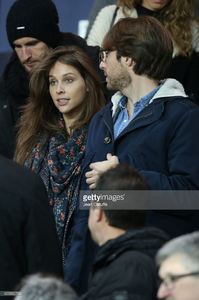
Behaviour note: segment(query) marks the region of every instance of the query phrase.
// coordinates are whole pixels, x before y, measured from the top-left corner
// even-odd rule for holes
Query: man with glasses
[[[157,262],[160,267],[159,271],[159,275],[161,282],[158,292],[158,299],[177,300],[199,300],[199,232],[194,232],[194,233],[185,235],[178,238],[174,239],[167,243],[159,250],[156,258]]]
[[[199,170],[199,142],[198,138],[199,126],[199,107],[193,104],[185,93],[182,85],[174,79],[166,79],[168,69],[172,60],[173,46],[170,35],[157,19],[147,16],[136,18],[125,18],[116,23],[105,36],[100,53],[100,67],[104,72],[108,89],[117,91],[112,97],[110,103],[93,117],[89,129],[85,165],[86,185],[82,185],[84,189],[89,188],[94,189],[100,174],[120,163],[129,164],[138,170],[143,176],[152,190],[199,190],[199,182],[198,178]],[[168,233],[171,238],[199,229],[197,212],[189,211],[160,211],[148,211],[146,225],[158,227]],[[165,203],[165,198],[161,197],[160,202]]]

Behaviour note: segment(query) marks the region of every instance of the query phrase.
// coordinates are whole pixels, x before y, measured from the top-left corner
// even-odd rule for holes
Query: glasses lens
[[[103,61],[103,63],[106,59],[110,51],[109,50],[105,50],[101,49],[99,53],[99,58],[100,62]]]
[[[166,288],[171,289],[172,289],[173,285],[173,281],[171,277],[169,276],[165,277],[164,279],[160,279],[159,285],[164,285]]]
[[[103,59],[103,54],[101,49],[99,52],[99,61],[101,62]]]

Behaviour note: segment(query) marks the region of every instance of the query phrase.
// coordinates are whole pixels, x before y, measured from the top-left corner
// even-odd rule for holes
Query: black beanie
[[[45,43],[50,47],[54,48],[59,45],[59,42],[61,34],[58,26],[59,20],[58,13],[55,4],[50,0],[17,0],[11,7],[8,13],[6,23],[6,27],[9,44],[13,47],[13,42],[17,39],[25,37],[30,37],[35,38]]]

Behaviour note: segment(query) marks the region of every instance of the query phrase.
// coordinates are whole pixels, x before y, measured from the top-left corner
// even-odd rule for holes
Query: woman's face
[[[75,119],[80,111],[84,100],[86,96],[86,85],[84,80],[77,69],[69,65],[64,64],[57,61],[51,69],[49,73],[49,91],[55,106],[63,115],[67,119]]]
[[[157,11],[162,9],[169,1],[170,3],[170,0],[143,0],[142,5],[144,7],[153,11]]]

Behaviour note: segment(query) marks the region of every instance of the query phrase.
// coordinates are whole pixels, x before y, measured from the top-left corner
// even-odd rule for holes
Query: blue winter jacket
[[[184,190],[199,189],[199,107],[192,103],[185,94],[182,85],[174,79],[167,79],[155,95],[151,103],[142,110],[128,125],[114,141],[113,132],[113,117],[118,101],[122,96],[117,94],[112,97],[112,102],[106,105],[101,111],[96,114],[91,122],[88,135],[87,152],[84,165],[84,172],[88,171],[90,162],[102,161],[106,159],[106,154],[109,153],[118,156],[120,163],[124,163],[129,164],[136,168],[145,178],[152,190]],[[190,211],[183,212],[175,211],[158,211],[149,213],[148,220],[149,225],[153,225],[165,230],[172,236],[178,235],[198,229],[197,213]],[[89,188],[84,185],[84,189]]]

